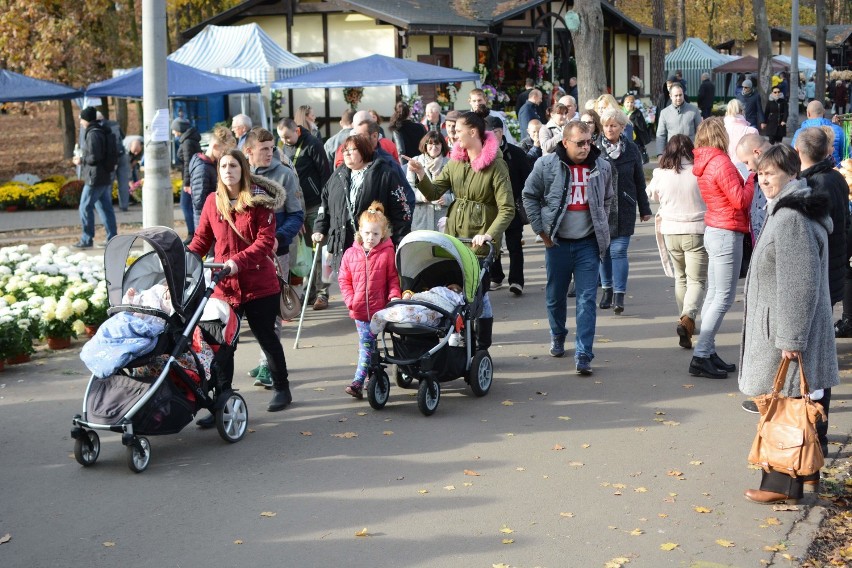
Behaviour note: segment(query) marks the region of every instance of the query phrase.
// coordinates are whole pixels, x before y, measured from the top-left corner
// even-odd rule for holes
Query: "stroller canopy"
[[[478,258],[472,249],[457,238],[436,231],[418,230],[410,233],[403,238],[396,253],[396,263],[400,277],[414,279],[432,267],[448,260],[453,260],[457,263],[463,278],[462,284],[467,301],[472,302],[475,297],[480,278],[480,266]],[[443,285],[452,284],[447,282]]]
[[[144,229],[134,234],[117,236],[110,240],[105,251],[104,259],[108,296],[110,306],[121,305],[123,296],[128,286],[133,286],[139,289],[146,289],[164,280],[170,292],[173,308],[178,315],[185,317],[192,309],[199,283],[203,278],[203,263],[199,257],[185,249],[181,237],[170,228],[157,226]],[[142,240],[150,252],[146,251],[137,258],[132,258],[130,252],[138,240]]]

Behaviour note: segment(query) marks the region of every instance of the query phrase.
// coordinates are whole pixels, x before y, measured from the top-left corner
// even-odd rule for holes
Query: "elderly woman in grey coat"
[[[819,400],[828,414],[831,387],[839,383],[838,369],[829,290],[827,262],[827,235],[832,229],[827,197],[810,189],[804,182],[796,179],[800,168],[800,160],[795,150],[785,145],[776,145],[761,154],[756,165],[761,188],[769,201],[767,221],[755,248],[745,286],[745,309],[742,338],[739,387],[745,395],[756,396],[771,392],[775,373],[783,357],[803,365],[812,399]],[[775,470],[763,473],[760,489],[748,489],[744,494],[748,500],[764,504],[778,503],[802,498],[804,484],[817,484],[820,475],[796,478]],[[798,365],[790,366],[782,395],[800,397]],[[827,448],[825,437],[827,422],[818,429],[824,453]]]

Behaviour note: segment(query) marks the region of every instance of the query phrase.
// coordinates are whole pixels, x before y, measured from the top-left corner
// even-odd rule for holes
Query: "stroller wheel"
[[[402,371],[399,366],[395,366],[394,375],[395,373],[395,381],[397,385],[401,388],[406,389],[412,389],[413,378]]]
[[[93,465],[96,461],[99,455],[100,443],[98,434],[94,430],[84,431],[84,436],[76,439],[74,447],[74,455],[77,462],[83,466],[87,467]]]
[[[468,382],[473,393],[478,397],[485,396],[489,391],[491,387],[493,379],[493,363],[489,353],[484,350],[479,350],[473,357],[468,376]]]
[[[231,393],[222,409],[216,411],[215,416],[216,427],[223,440],[230,443],[235,443],[241,440],[244,436],[247,430],[248,414],[247,406],[242,396],[236,393]]]
[[[150,444],[147,438],[143,437],[138,437],[136,442],[127,446],[127,459],[128,467],[135,473],[140,473],[146,470],[150,461]]]
[[[386,404],[389,398],[390,381],[385,371],[380,371],[372,374],[367,385],[367,390],[368,400],[371,407],[377,410],[381,410]]]
[[[427,379],[420,381],[417,397],[418,407],[421,412],[426,416],[432,415],[436,410],[440,400],[440,383]]]

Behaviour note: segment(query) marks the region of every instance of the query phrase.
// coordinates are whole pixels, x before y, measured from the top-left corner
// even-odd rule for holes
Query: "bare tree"
[[[604,68],[603,45],[603,36],[604,22],[599,0],[575,0],[574,9],[579,17],[579,29],[573,34],[577,67],[580,102],[577,103],[582,107],[582,102],[592,98],[596,98],[601,94],[606,92],[606,77]]]
[[[650,85],[648,91],[653,96],[655,101],[662,94],[661,89],[665,88],[664,83],[665,78],[664,74],[665,42],[664,38],[654,37],[651,43],[651,56]],[[652,13],[653,25],[656,29],[665,30],[665,17],[664,0],[652,0]],[[663,109],[657,109],[658,114]]]
[[[676,37],[677,46],[682,45],[686,38],[686,19],[685,0],[677,0],[677,14]]]
[[[826,76],[826,70],[825,66],[826,58],[826,13],[824,0],[816,0],[816,35],[815,58],[816,62],[815,81],[815,98],[824,103],[826,88],[825,80]]]
[[[755,28],[757,38],[759,67],[758,78],[758,91],[762,98],[762,105],[766,103],[767,94],[771,85],[771,78],[773,74],[772,67],[771,39],[766,10],[765,0],[752,0]]]

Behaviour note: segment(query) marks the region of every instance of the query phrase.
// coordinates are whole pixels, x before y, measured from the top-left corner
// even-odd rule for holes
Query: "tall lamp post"
[[[170,124],[168,106],[168,81],[166,51],[166,0],[143,0],[142,7],[143,55],[143,99],[145,159],[145,182],[143,186],[143,226],[172,226],[174,221],[172,192],[170,180]]]
[[[799,128],[799,98],[798,98],[799,86],[799,0],[792,0],[791,50],[790,83],[789,94],[790,92],[790,100],[788,101],[789,113],[787,124],[787,129],[788,135],[792,137],[793,133]]]

